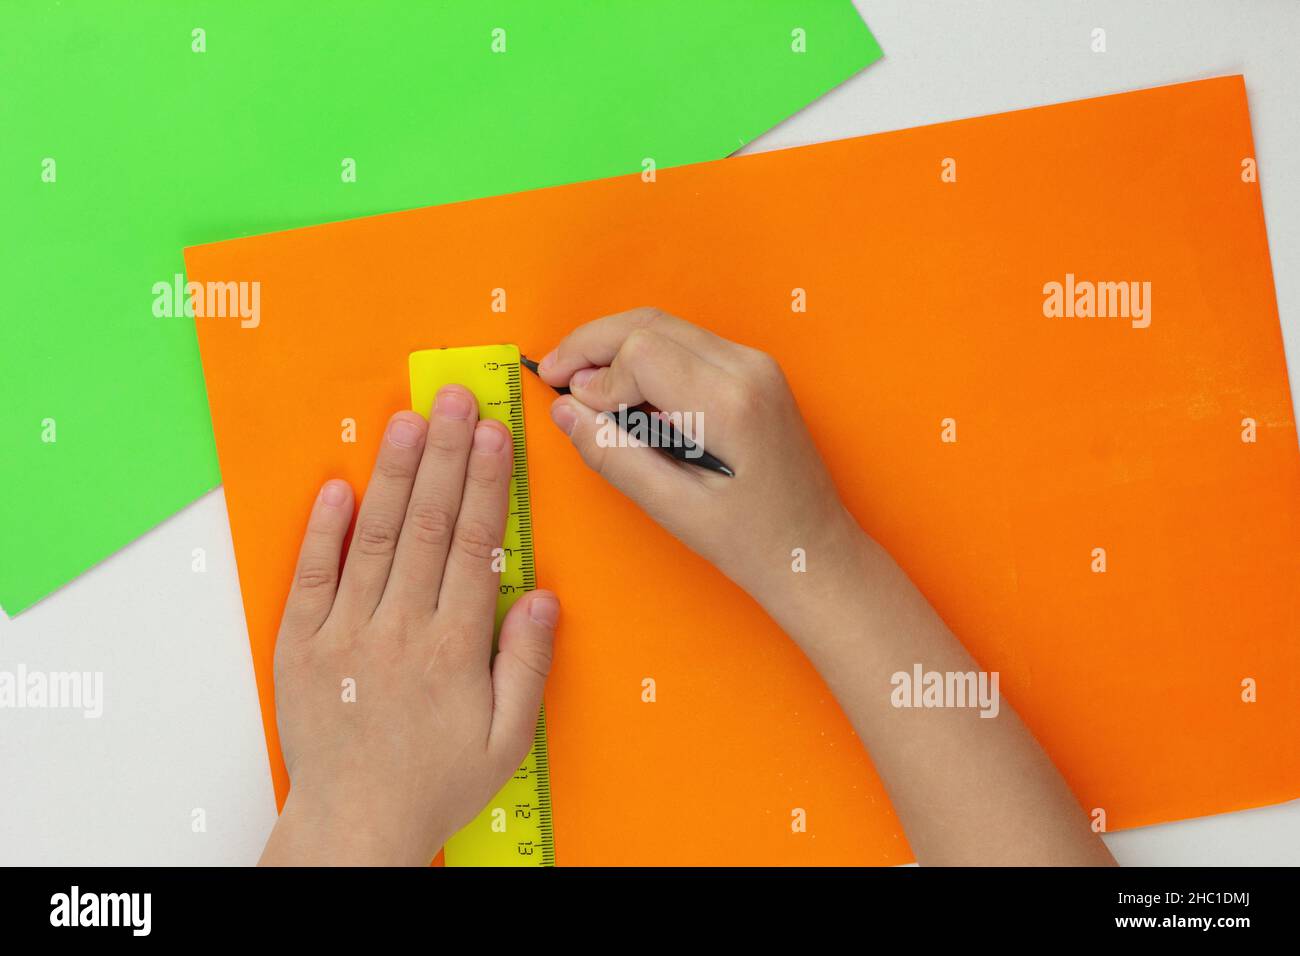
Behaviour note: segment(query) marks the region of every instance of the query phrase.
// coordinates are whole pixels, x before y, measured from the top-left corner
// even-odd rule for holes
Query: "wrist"
[[[259,865],[270,866],[428,866],[442,844],[430,849],[386,826],[379,815],[356,812],[334,801],[322,800],[296,788],[291,791],[268,841]]]
[[[806,652],[832,635],[876,572],[882,559],[889,560],[888,555],[863,531],[849,512],[838,502],[814,532],[804,535],[808,543],[783,563],[779,570],[746,589],[794,641]]]

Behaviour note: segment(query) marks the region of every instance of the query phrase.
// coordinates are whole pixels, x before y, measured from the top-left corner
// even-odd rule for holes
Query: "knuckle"
[[[758,350],[752,350],[747,357],[749,372],[753,380],[763,386],[770,386],[781,382],[785,379],[782,370],[777,360],[769,354]]]
[[[571,437],[585,465],[603,478],[609,479],[609,460],[611,448],[603,447],[597,439],[595,433],[589,434],[585,432],[579,434],[580,429],[575,429]]]
[[[727,377],[716,384],[716,396],[719,403],[724,409],[731,413],[743,414],[749,411],[754,404],[757,390],[747,379]]]
[[[477,465],[468,470],[465,477],[465,483],[468,489],[472,489],[479,493],[492,492],[496,490],[500,484],[501,474],[498,468],[484,465]]]
[[[603,401],[610,389],[611,383],[611,377],[614,370],[612,366],[607,368],[599,368],[585,385],[584,390],[595,401]],[[616,355],[614,362],[620,361]]]
[[[415,471],[408,463],[398,456],[385,454],[380,456],[376,463],[375,470],[378,477],[388,482],[409,481]]]
[[[407,518],[407,526],[420,544],[431,545],[444,543],[450,539],[455,527],[455,516],[450,508],[436,502],[426,500],[412,503]]]
[[[733,414],[747,414],[756,413],[773,402],[786,388],[783,372],[779,364],[772,356],[757,350],[747,349],[738,375],[729,377],[718,383],[716,393],[722,408]]]
[[[552,649],[548,642],[530,640],[515,649],[515,656],[521,666],[541,680],[545,680],[549,674],[553,658]]]
[[[630,324],[635,328],[646,329],[661,321],[667,315],[664,311],[656,307],[644,306],[632,310],[629,316]]]
[[[422,607],[413,607],[410,602],[399,599],[390,601],[387,594],[372,618],[372,622],[385,639],[376,643],[382,646],[380,653],[400,655],[411,644],[413,636],[417,634],[426,621],[429,612]]]
[[[450,433],[440,428],[430,428],[426,442],[428,451],[436,457],[447,458],[460,455],[468,445],[468,441],[461,435]]]
[[[645,327],[639,327],[632,330],[628,335],[619,351],[619,358],[634,363],[645,358],[654,351],[656,338],[654,333]]]
[[[609,449],[600,448],[594,451],[587,457],[587,463],[598,476],[609,481],[612,477],[611,460]]]
[[[370,556],[387,554],[394,550],[398,536],[398,530],[392,523],[384,519],[370,518],[358,522],[353,541],[353,548],[364,555]]]
[[[327,563],[308,562],[298,569],[295,580],[296,587],[301,591],[307,593],[314,593],[332,588],[336,582],[338,575],[338,568]]]
[[[501,546],[501,536],[486,522],[477,519],[461,520],[457,526],[455,539],[457,548],[466,558],[476,561],[488,562],[492,559],[494,550]]]

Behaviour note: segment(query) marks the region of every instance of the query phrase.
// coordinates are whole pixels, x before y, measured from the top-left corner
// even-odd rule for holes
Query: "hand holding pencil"
[[[843,507],[776,361],[758,350],[735,343],[657,309],[641,308],[592,321],[570,332],[539,364],[538,375],[552,387],[568,387],[571,393],[555,400],[551,412],[555,423],[568,434],[584,461],[635,501],[659,523],[750,593],[789,588],[791,549],[846,545],[857,528]],[[668,415],[695,422],[708,453],[734,470],[734,477],[710,468],[683,466],[653,448],[602,441],[602,411],[648,404]]]

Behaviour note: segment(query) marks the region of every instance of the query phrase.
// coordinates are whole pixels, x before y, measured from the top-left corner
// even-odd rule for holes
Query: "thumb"
[[[542,702],[544,685],[551,666],[555,628],[560,608],[558,600],[550,591],[539,590],[531,592],[513,606],[504,619],[499,640],[499,649],[492,666],[493,712],[487,747],[513,770],[521,764],[532,742]]]
[[[597,412],[571,395],[558,398],[552,405],[551,416],[556,425],[566,433],[586,465],[635,502],[658,523],[677,533],[671,522],[675,510],[680,512],[684,503],[695,500],[701,489],[700,481],[683,473],[683,468],[657,450],[637,441],[619,429],[613,421],[599,418]]]

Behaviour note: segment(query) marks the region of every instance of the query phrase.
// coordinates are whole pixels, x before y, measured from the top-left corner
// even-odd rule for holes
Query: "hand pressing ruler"
[[[477,397],[480,419],[494,419],[506,425],[512,436],[514,461],[509,493],[510,508],[503,541],[504,567],[500,575],[494,634],[498,635],[505,615],[518,598],[535,587],[534,548],[520,372],[520,352],[515,345],[486,346],[418,351],[409,356],[412,409],[427,416],[439,388],[449,384],[463,385]],[[544,706],[539,716],[532,748],[519,770],[471,823],[451,838],[444,849],[447,866],[554,866],[554,856],[545,715]]]

